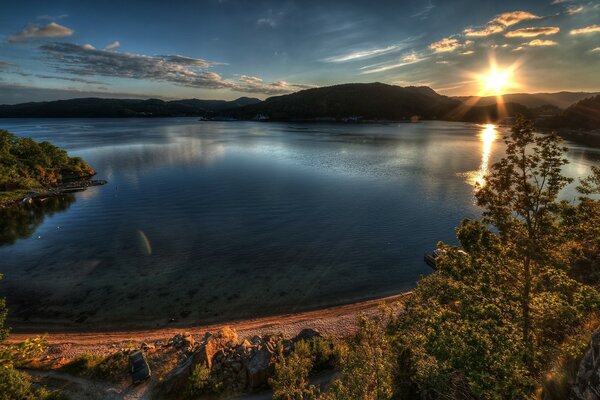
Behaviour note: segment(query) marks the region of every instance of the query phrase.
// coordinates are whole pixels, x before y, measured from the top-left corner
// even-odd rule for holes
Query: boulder
[[[600,400],[600,330],[592,335],[590,346],[580,364],[575,385],[573,388],[570,398],[572,400]]]
[[[322,334],[318,331],[313,329],[307,328],[302,330],[301,330],[297,336],[292,339],[293,343],[303,340],[307,341],[312,340],[315,338],[321,338]]]
[[[248,361],[246,367],[248,379],[248,390],[256,390],[267,385],[269,378],[274,374],[274,365],[276,361],[276,354],[266,346],[264,346],[253,353],[251,357]]]

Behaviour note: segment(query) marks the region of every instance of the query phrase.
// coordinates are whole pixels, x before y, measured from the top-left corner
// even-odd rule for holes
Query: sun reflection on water
[[[485,184],[485,177],[488,172],[490,155],[493,143],[496,139],[497,135],[496,126],[492,124],[487,124],[481,132],[480,134],[480,138],[482,142],[482,155],[480,167],[475,178],[474,184],[482,186]]]
[[[475,187],[475,188],[485,186],[485,176],[487,175],[489,167],[489,161],[494,141],[497,139],[498,133],[495,125],[491,124],[485,124],[479,134],[480,139],[482,143],[482,150],[481,161],[479,169],[465,174],[467,178],[467,182]]]

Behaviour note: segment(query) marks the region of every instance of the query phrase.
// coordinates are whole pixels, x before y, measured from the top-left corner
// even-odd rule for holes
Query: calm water
[[[462,218],[478,216],[473,197],[473,183],[502,151],[500,133],[489,127],[459,123],[429,122],[416,124],[362,125],[330,125],[228,122],[204,122],[183,118],[179,119],[54,119],[0,120],[0,127],[21,135],[52,142],[87,160],[109,184],[36,206],[34,210],[5,212],[0,218],[5,227],[0,248],[0,271],[4,273],[0,294],[8,298],[13,324],[28,326],[44,324],[100,329],[113,325],[166,325],[171,318],[186,324],[285,312],[395,293],[412,288],[420,277],[430,272],[421,259],[424,252],[431,250],[438,240],[453,242],[454,230]],[[600,151],[571,145],[567,174],[581,177],[600,156]],[[570,188],[563,194],[567,199],[575,196]]]

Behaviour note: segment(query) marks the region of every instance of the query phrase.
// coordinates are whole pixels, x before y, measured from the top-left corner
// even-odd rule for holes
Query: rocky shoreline
[[[70,193],[85,191],[88,187],[105,185],[108,181],[104,180],[96,180],[87,178],[83,179],[70,180],[53,187],[37,190],[32,190],[28,191],[22,196],[16,199],[2,202],[0,202],[0,209],[3,208],[20,204],[31,204],[36,201],[42,201],[50,197],[59,196]]]

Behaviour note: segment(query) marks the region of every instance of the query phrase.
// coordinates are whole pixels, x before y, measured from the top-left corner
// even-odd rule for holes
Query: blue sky
[[[263,1],[222,0],[190,1],[22,1],[4,1],[0,5],[0,104],[85,96],[229,99],[246,96],[263,98],[311,87],[350,82],[382,82],[400,85],[427,85],[447,95],[474,95],[481,91],[481,75],[490,69],[490,59],[494,59],[499,69],[509,68],[511,72],[510,92],[571,91],[600,91],[600,2],[596,0],[474,1],[470,0],[376,1]]]

